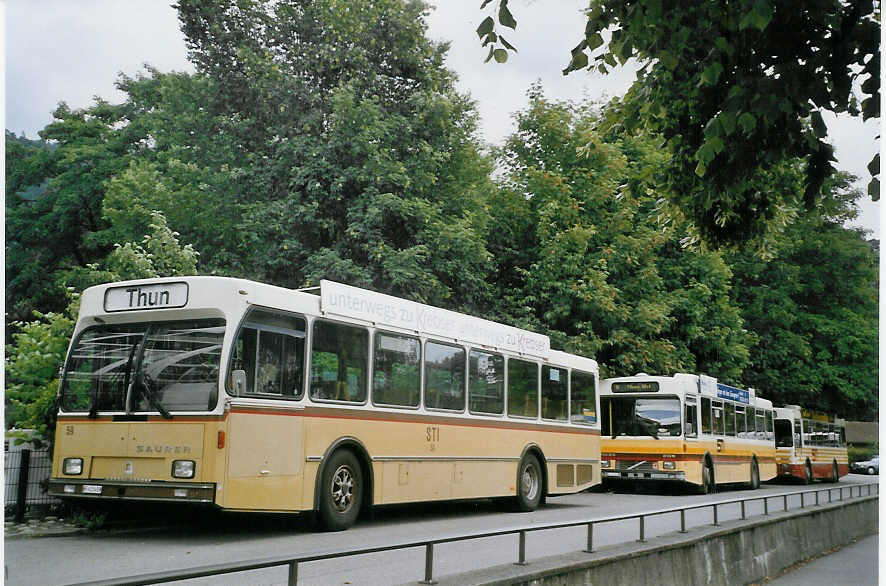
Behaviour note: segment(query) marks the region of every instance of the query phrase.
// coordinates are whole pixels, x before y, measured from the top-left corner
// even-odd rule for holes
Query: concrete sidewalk
[[[878,582],[878,534],[863,538],[832,553],[798,565],[786,573],[765,583],[768,586],[830,586],[841,585],[864,586],[876,586]]]

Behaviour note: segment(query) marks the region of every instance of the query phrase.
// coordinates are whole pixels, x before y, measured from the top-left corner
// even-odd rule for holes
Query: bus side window
[[[318,320],[313,323],[311,362],[311,399],[357,402],[364,402],[366,398],[366,374],[368,362],[368,331],[362,328]]]
[[[735,409],[736,431],[736,435],[741,438],[745,438],[748,437],[747,432],[746,415],[746,411],[745,407],[741,406],[736,406]]]
[[[244,371],[246,384],[241,394],[267,394],[293,398],[301,398],[304,372],[306,322],[302,317],[261,309],[255,309],[248,315],[235,343],[231,366],[231,371]],[[233,388],[234,380],[233,374],[229,378],[229,391],[235,395],[239,390]]]
[[[463,348],[428,341],[425,348],[425,388],[424,405],[429,408],[462,411],[465,407],[465,352]]]
[[[504,356],[493,354],[477,350],[471,350],[469,356],[469,393],[470,411],[474,413],[498,415],[502,415],[504,410]]]
[[[697,437],[698,432],[697,421],[697,408],[696,403],[691,403],[687,402],[685,405],[685,413],[684,422],[685,426],[684,431],[686,437]]]
[[[760,409],[755,409],[755,439],[763,440],[767,438],[765,428],[765,414],[764,410]]]
[[[231,363],[231,371],[242,370],[246,376],[246,384],[244,389],[242,389],[243,394],[251,394],[255,386],[256,362],[257,350],[258,330],[254,328],[244,326],[241,330],[234,347]],[[241,390],[234,388],[232,377],[229,381],[229,391],[232,395],[236,395]]]
[[[420,398],[420,377],[421,345],[418,338],[381,332],[376,332],[373,356],[373,372],[372,395],[373,403],[387,405],[407,407],[418,407]]]
[[[724,436],[726,432],[725,423],[725,417],[723,411],[723,402],[719,401],[714,401],[712,404],[712,409],[714,429],[714,435]]]
[[[570,418],[573,423],[593,424],[597,422],[595,385],[596,381],[593,374],[573,370],[571,373],[571,391]],[[608,425],[609,417],[602,418]],[[607,413],[606,408],[602,412]]]
[[[707,398],[701,398],[701,405],[702,433],[706,435],[712,435],[713,433],[711,410],[711,400]]]
[[[567,419],[568,383],[568,373],[566,369],[553,367],[546,365],[542,366],[542,419],[560,420],[564,421]]]
[[[507,387],[508,415],[512,416],[538,418],[538,365],[533,362],[509,358],[507,362]]]
[[[735,417],[735,406],[730,402],[725,402],[724,406],[723,417],[725,425],[725,435],[730,436],[736,436]]]

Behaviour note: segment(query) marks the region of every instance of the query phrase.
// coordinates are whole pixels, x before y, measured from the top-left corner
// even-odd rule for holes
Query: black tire
[[[713,494],[716,489],[713,466],[709,460],[705,460],[703,464],[702,473],[702,484],[699,489],[700,494]]]
[[[748,487],[752,490],[758,490],[760,486],[760,478],[758,464],[755,458],[751,461],[750,480]]]
[[[329,531],[339,531],[347,529],[354,524],[359,514],[362,502],[364,486],[362,471],[358,459],[351,451],[342,449],[334,452],[325,465],[320,488],[321,492],[319,496],[319,516],[322,526]]]
[[[804,476],[801,482],[805,485],[808,485],[812,483],[813,479],[812,467],[809,461],[807,461],[804,468]]]
[[[517,479],[517,493],[515,501],[516,509],[521,512],[526,512],[533,511],[537,509],[542,499],[543,487],[543,479],[541,466],[536,456],[532,454],[526,454],[521,460],[518,468]]]
[[[867,472],[868,475],[872,475],[876,474],[876,469],[875,471],[874,467],[870,466],[871,467],[868,467],[866,472]]]

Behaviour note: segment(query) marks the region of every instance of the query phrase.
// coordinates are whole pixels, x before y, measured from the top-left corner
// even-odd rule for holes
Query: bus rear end
[[[219,377],[227,323],[230,317],[219,302],[229,288],[236,299],[237,281],[212,279],[212,288],[201,277],[178,280],[149,280],[92,287],[83,294],[80,314],[62,376],[52,472],[48,491],[54,496],[81,501],[102,500],[175,501],[206,504],[215,503],[218,480],[224,469],[223,436],[223,393]]]

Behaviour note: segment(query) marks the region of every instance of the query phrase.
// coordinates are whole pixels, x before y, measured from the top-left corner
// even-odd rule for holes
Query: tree
[[[101,213],[105,182],[125,167],[130,156],[127,140],[117,126],[123,123],[122,109],[99,100],[88,110],[72,110],[62,102],[54,112],[55,120],[40,133],[43,140],[52,141],[53,149],[38,149],[7,168],[7,177],[20,175],[22,167],[41,167],[41,173],[30,175],[27,182],[39,187],[32,198],[23,197],[25,192],[8,193],[6,258],[8,307],[13,320],[28,319],[35,309],[60,313],[67,302],[60,273],[104,259],[112,245],[94,236],[106,226]]]
[[[237,227],[247,276],[284,286],[301,287],[328,278],[440,305],[476,309],[485,301],[489,256],[484,246],[484,193],[489,187],[490,162],[480,154],[475,134],[476,116],[473,104],[455,91],[452,74],[442,65],[446,47],[425,38],[424,3],[396,0],[362,4],[332,0],[288,3],[220,0],[213,2],[182,0],[177,4],[190,55],[200,74],[212,79],[219,91],[208,106],[235,119],[230,128],[249,154],[249,173],[238,179],[242,218]]]
[[[656,181],[670,203],[692,220],[704,239],[713,244],[744,242],[767,236],[770,228],[792,218],[791,209],[814,208],[829,193],[821,188],[833,173],[833,147],[825,141],[827,132],[821,113],[827,111],[878,119],[880,112],[880,43],[879,4],[866,0],[851,2],[832,0],[799,5],[785,0],[741,0],[734,2],[686,2],[670,0],[594,0],[588,9],[585,36],[574,49],[565,73],[588,68],[603,73],[634,58],[640,65],[636,82],[623,98],[612,103],[608,124],[662,136],[669,155]],[[804,166],[804,189],[800,194],[766,191],[758,178],[782,164],[794,162]],[[499,0],[497,14],[491,16],[476,30],[493,55],[511,48],[494,24],[513,28],[517,25],[506,0]],[[868,166],[874,176],[879,174],[879,155]],[[875,200],[880,196],[876,178],[868,189]],[[855,96],[855,87],[860,87],[862,100]]]
[[[735,273],[734,296],[748,325],[759,338],[744,378],[748,383],[780,403],[793,403],[834,413],[849,418],[874,419],[878,411],[878,255],[865,240],[863,231],[841,227],[855,213],[854,202],[861,194],[849,188],[851,178],[842,174],[827,183],[835,205],[805,215],[782,235],[775,251],[775,257],[767,262],[750,253],[732,253],[731,260]]]
[[[31,141],[7,132],[5,147],[6,164],[5,187],[6,191],[5,206],[7,234],[5,256],[7,281],[5,293],[7,317],[7,337],[10,333],[9,323],[30,317],[34,309],[41,308],[45,311],[61,310],[64,306],[64,299],[52,277],[52,271],[45,270],[51,263],[46,260],[51,251],[37,253],[34,249],[42,239],[42,233],[32,234],[33,224],[40,217],[38,201],[46,195],[51,177],[55,175],[58,158],[57,153],[51,145],[42,141]]]
[[[490,248],[498,262],[496,297],[506,300],[501,309],[507,320],[549,333],[555,346],[597,358],[605,375],[627,375],[641,371],[668,374],[679,371],[702,372],[737,382],[748,359],[748,347],[754,339],[745,332],[737,307],[730,299],[731,272],[719,254],[681,247],[677,228],[660,224],[656,215],[657,199],[645,189],[643,176],[663,158],[654,141],[622,135],[602,136],[595,129],[600,117],[596,108],[546,101],[537,87],[530,92],[530,108],[518,115],[518,131],[505,144],[502,158],[506,171],[502,192],[494,196],[495,215],[490,233]]]
[[[230,130],[231,122],[227,115],[219,115],[205,108],[216,88],[204,77],[180,73],[164,74],[148,66],[145,74],[120,77],[116,86],[127,96],[124,102],[114,105],[99,101],[89,108],[74,111],[62,103],[54,113],[56,119],[40,133],[47,142],[12,140],[7,142],[7,305],[12,321],[27,321],[35,310],[62,312],[66,306],[65,279],[69,274],[105,260],[118,242],[137,242],[148,232],[152,211],[160,211],[184,238],[202,251],[205,271],[236,275],[243,271],[237,261],[240,182],[247,156]]]

